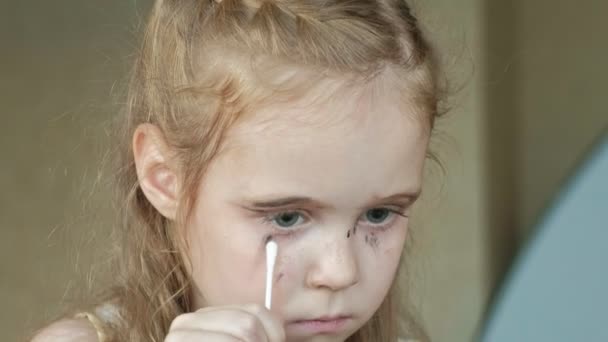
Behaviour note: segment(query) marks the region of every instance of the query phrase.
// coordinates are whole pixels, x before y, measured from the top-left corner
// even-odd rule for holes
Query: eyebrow
[[[246,200],[246,207],[255,210],[273,209],[280,208],[298,206],[305,206],[321,208],[333,208],[333,206],[324,203],[314,198],[302,196],[290,196],[286,197],[281,197],[265,200]],[[391,202],[395,202],[404,205],[414,202],[420,195],[420,190],[410,192],[403,192],[394,194],[383,198],[378,196],[373,197],[372,202],[376,205]]]

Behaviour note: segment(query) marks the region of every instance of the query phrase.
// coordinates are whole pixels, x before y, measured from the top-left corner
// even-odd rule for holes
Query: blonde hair
[[[396,75],[404,97],[421,115],[430,131],[438,112],[437,62],[405,0],[157,0],[148,20],[130,81],[125,116],[120,124],[117,193],[122,212],[117,238],[121,251],[116,257],[116,283],[99,301],[113,301],[120,309],[120,320],[106,323],[106,334],[112,341],[163,341],[175,316],[192,310],[188,262],[181,252],[188,246],[177,228],[186,219],[196,199],[191,189],[196,189],[207,167],[220,151],[226,132],[239,118],[253,112],[252,105],[283,100],[288,101],[303,94],[325,77],[361,82],[373,79],[389,68]],[[181,167],[182,199],[176,222],[168,221],[149,203],[139,187],[130,142],[135,128],[142,123],[152,123],[158,127],[175,153],[174,157]],[[348,341],[396,341],[398,336],[427,341],[426,335],[401,300],[400,281],[396,280],[382,305],[370,321]],[[402,268],[397,276],[405,274]]]

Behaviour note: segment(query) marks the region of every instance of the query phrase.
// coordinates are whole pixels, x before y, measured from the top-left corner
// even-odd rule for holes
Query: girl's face
[[[343,341],[366,323],[382,303],[394,279],[407,234],[410,208],[420,191],[428,136],[416,114],[398,106],[395,95],[361,92],[333,96],[331,101],[307,107],[303,104],[282,105],[266,108],[235,126],[227,136],[225,150],[210,166],[197,192],[197,201],[187,226],[195,289],[195,307],[255,303],[264,304],[265,272],[265,240],[269,235],[278,243],[279,249],[275,270],[272,311],[284,320],[288,341]],[[296,322],[329,317],[347,317],[337,329],[328,332],[316,326]]]

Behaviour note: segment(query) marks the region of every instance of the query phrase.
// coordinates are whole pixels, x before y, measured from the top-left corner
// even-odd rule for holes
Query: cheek
[[[390,287],[392,283],[400,262],[406,237],[406,228],[392,229],[382,232],[365,231],[360,238],[361,239],[362,267],[363,278],[367,280],[367,286],[372,287],[371,292],[376,293],[378,298],[383,298]]]
[[[383,230],[377,229],[364,229],[356,232],[358,236],[360,233],[359,239],[370,249],[377,254],[384,254],[389,258],[400,257],[401,253],[403,249],[408,232],[409,219],[401,219],[398,223],[393,226]]]
[[[294,258],[294,254],[300,255],[300,249],[294,248],[294,244],[292,242],[292,237],[277,235],[272,235],[273,240],[277,242],[278,246],[278,253],[275,265],[274,273],[273,286],[274,286],[273,291],[280,291],[290,287],[290,285],[296,278],[302,267],[296,263],[301,258]],[[264,266],[264,273],[266,271]]]
[[[407,236],[407,221],[403,227],[391,230],[379,235],[378,237],[379,245],[377,254],[380,262],[385,264],[387,269],[392,271],[392,276],[395,273],[400,262]]]
[[[265,254],[262,243],[263,233],[249,227],[237,220],[230,218],[234,215],[224,215],[210,207],[204,209],[199,207],[188,227],[193,268],[192,278],[198,291],[198,296],[204,298],[207,305],[219,305],[257,303],[263,303],[265,268]]]

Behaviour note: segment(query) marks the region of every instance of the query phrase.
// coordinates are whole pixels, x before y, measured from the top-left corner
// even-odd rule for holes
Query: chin
[[[287,335],[286,342],[344,342],[358,330],[354,330],[350,331],[343,332],[339,334],[319,334],[307,336],[303,336],[301,335],[297,336],[293,336]]]
[[[307,337],[297,337],[292,338],[288,336],[287,337],[286,342],[343,342],[351,335],[341,336],[318,335],[317,336]]]

